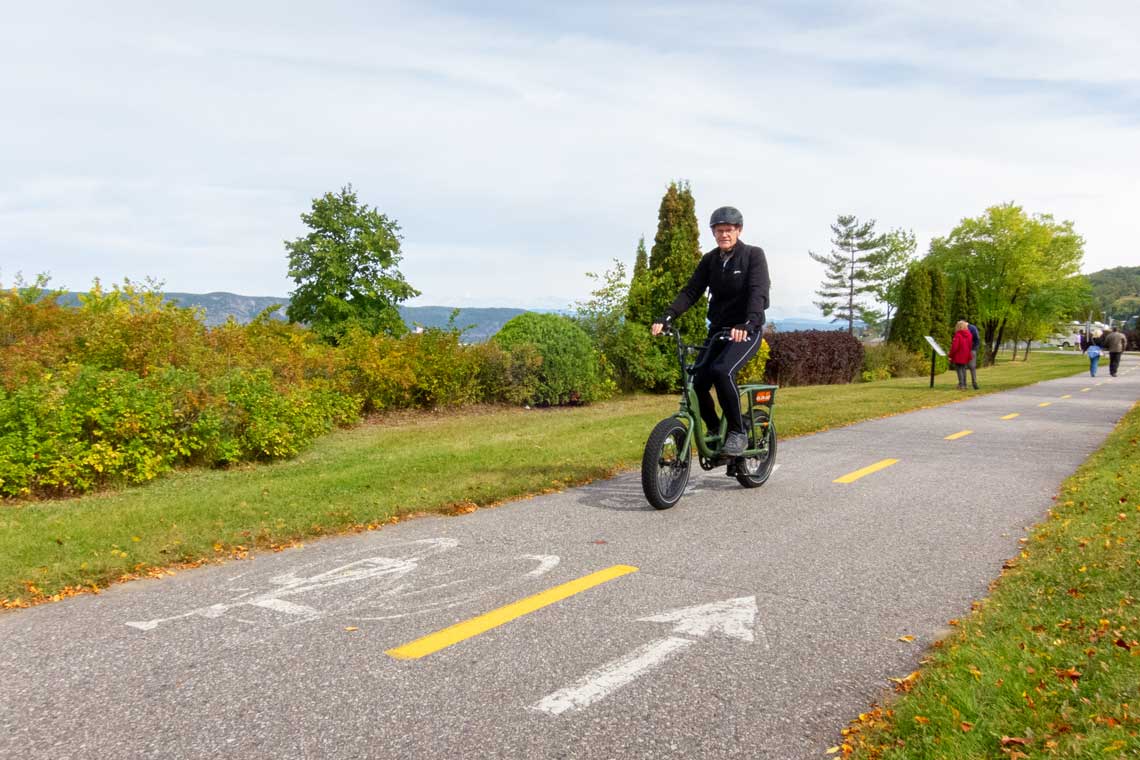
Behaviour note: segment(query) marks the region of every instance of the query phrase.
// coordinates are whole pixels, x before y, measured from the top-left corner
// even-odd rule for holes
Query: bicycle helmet
[[[744,221],[743,216],[740,211],[733,207],[725,206],[715,210],[711,216],[710,221],[710,227],[714,227],[719,224],[727,224],[737,226],[742,226]]]

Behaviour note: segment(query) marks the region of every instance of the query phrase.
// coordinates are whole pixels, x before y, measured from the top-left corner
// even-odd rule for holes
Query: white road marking
[[[538,567],[527,573],[528,576],[537,577],[542,575],[548,572],[558,565],[560,561],[560,557],[556,555],[523,555],[524,558],[538,561],[540,563]]]
[[[633,681],[644,672],[662,663],[675,653],[698,642],[691,639],[670,636],[649,643],[620,658],[609,663],[587,675],[571,686],[552,693],[533,705],[530,709],[554,715],[560,715],[568,710],[584,708],[603,699],[611,693]]]
[[[248,604],[291,615],[308,616],[315,616],[320,614],[319,611],[307,606],[293,603],[282,599],[274,598],[267,598],[253,601]]]
[[[288,574],[271,578],[270,582],[280,587],[251,597],[245,593],[229,603],[214,604],[169,617],[145,621],[127,621],[126,625],[145,631],[153,630],[161,624],[189,617],[218,618],[237,606],[249,605],[269,609],[293,616],[303,616],[308,620],[319,618],[323,613],[310,607],[287,601],[281,598],[341,585],[376,579],[398,580],[416,569],[420,560],[430,555],[455,548],[459,542],[451,537],[407,542],[415,549],[409,557],[396,558],[386,557],[373,557],[360,560],[308,578]]]
[[[698,642],[693,638],[672,635],[651,642],[596,669],[569,686],[552,693],[532,705],[528,709],[556,716],[568,711],[588,707],[635,680],[641,675],[664,662],[673,655]],[[674,623],[673,633],[702,638],[714,633],[747,642],[754,642],[753,630],[757,610],[755,596],[738,598],[671,610],[638,621]]]

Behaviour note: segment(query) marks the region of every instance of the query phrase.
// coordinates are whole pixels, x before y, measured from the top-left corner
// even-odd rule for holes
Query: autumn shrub
[[[512,351],[525,344],[534,345],[543,360],[538,370],[538,383],[530,402],[539,405],[558,405],[574,403],[586,403],[609,395],[613,390],[612,382],[607,382],[600,370],[599,358],[587,334],[570,318],[553,314],[524,313],[509,320],[492,340],[503,349]]]
[[[863,362],[863,347],[856,337],[842,331],[809,330],[788,332],[769,332],[766,337],[771,347],[771,354],[766,366],[765,376],[768,381],[783,386],[849,383],[859,376]]]
[[[924,375],[929,369],[928,359],[919,353],[909,351],[903,346],[897,343],[883,342],[877,344],[864,346],[864,350],[861,376],[863,381],[872,381],[898,377],[912,377]]]
[[[540,370],[542,366],[542,357],[535,345],[521,342],[508,352],[492,340],[469,348],[474,356],[477,370],[476,380],[482,401],[521,405],[535,397],[540,385]]]

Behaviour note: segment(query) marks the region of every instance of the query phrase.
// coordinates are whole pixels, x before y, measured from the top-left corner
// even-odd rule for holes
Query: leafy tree
[[[963,220],[947,237],[933,239],[927,261],[953,277],[963,277],[977,286],[979,322],[986,346],[985,364],[993,364],[1008,324],[1017,318],[1033,293],[1054,284],[1077,277],[1083,256],[1083,240],[1074,230],[1071,222],[1056,222],[1051,215],[1041,214],[1030,216],[1019,206],[1009,203],[989,208],[982,216]]]
[[[376,209],[360,203],[351,184],[313,200],[311,211],[300,216],[312,232],[285,244],[289,257],[289,275],[296,284],[287,312],[290,321],[306,323],[326,341],[336,343],[354,324],[370,334],[402,335],[407,331],[396,305],[419,294],[397,269],[401,259],[399,225]]]
[[[925,339],[930,322],[931,277],[929,268],[916,261],[909,267],[901,285],[898,309],[891,330],[889,341],[900,345],[912,352],[924,351],[927,347]]]
[[[591,292],[591,298],[576,304],[577,322],[590,337],[601,356],[606,370],[622,391],[651,388],[670,382],[676,371],[663,354],[653,348],[653,341],[645,326],[624,318],[628,309],[628,289],[625,266],[620,260],[615,259],[613,268],[600,275],[588,272],[587,276],[598,282],[598,287]],[[645,251],[643,241],[639,248],[639,260],[645,265]]]
[[[872,256],[870,281],[873,285],[872,293],[884,308],[883,331],[885,335],[889,335],[892,316],[898,305],[902,282],[908,268],[914,257],[917,245],[913,231],[898,229],[884,234],[884,245]]]
[[[875,220],[860,223],[853,215],[839,215],[835,224],[831,224],[833,251],[827,256],[809,251],[809,256],[826,267],[825,278],[818,293],[822,300],[815,302],[825,316],[832,316],[832,322],[847,322],[848,334],[853,334],[855,319],[870,325],[877,322],[881,315],[867,304],[863,296],[876,293],[875,271],[886,243],[884,236],[874,233]]]
[[[700,260],[699,229],[695,211],[695,201],[688,183],[672,182],[669,186],[660,203],[658,229],[649,256],[647,268],[640,273],[636,264],[630,295],[630,316],[632,320],[646,326],[662,315],[691,276]],[[687,340],[695,342],[702,339],[706,331],[707,300],[703,297],[676,321],[676,325]]]

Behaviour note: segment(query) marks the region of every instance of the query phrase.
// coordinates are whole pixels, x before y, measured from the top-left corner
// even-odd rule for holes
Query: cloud
[[[290,290],[282,241],[304,233],[298,216],[316,196],[352,181],[362,199],[400,222],[404,233],[404,273],[423,294],[418,304],[562,306],[588,294],[586,271],[603,271],[615,256],[631,262],[639,235],[653,236],[659,199],[670,179],[690,179],[701,219],[726,202],[745,210],[745,240],[766,247],[773,266],[773,309],[801,315],[823,273],[805,252],[829,250],[829,224],[842,212],[917,231],[921,247],[965,218],[1008,199],[1074,222],[1087,241],[1086,271],[1128,263],[1137,173],[1138,49],[1119,33],[1140,19],[1131,5],[1098,5],[1077,14],[1022,4],[963,3],[950,7],[902,1],[846,4],[577,3],[553,8],[520,3],[335,3],[319,6],[206,2],[171,8],[142,4],[21,6],[0,32],[0,63],[17,74],[0,80],[0,98],[23,117],[0,123],[0,169],[8,180],[0,197],[0,276],[48,270],[75,287],[97,274],[107,280],[154,276],[173,290],[283,294]]]

